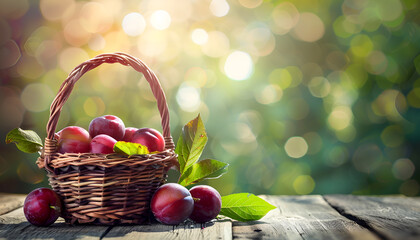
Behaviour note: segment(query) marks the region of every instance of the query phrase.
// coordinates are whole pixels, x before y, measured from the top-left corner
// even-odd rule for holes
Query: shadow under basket
[[[81,64],[72,71],[62,85],[51,106],[49,120],[47,124],[47,135],[41,157],[37,161],[38,167],[46,169],[50,185],[61,197],[64,207],[62,217],[70,224],[97,224],[101,225],[130,224],[138,224],[145,223],[150,218],[150,201],[157,188],[166,182],[167,172],[172,166],[177,165],[177,157],[174,151],[174,145],[169,126],[169,114],[165,96],[162,88],[155,74],[140,60],[127,54],[121,53],[101,54]],[[165,143],[164,151],[153,154],[128,156],[120,154],[68,153],[63,154],[57,152],[57,142],[55,138],[55,130],[62,107],[72,90],[74,85],[81,76],[88,71],[97,67],[103,63],[118,63],[132,67],[137,71],[142,73],[148,82],[156,99],[159,112],[161,116],[161,121]]]

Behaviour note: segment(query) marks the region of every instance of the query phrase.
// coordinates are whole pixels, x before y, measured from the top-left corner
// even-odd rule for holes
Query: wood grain
[[[16,209],[22,206],[26,197],[26,195],[20,194],[10,194],[0,193],[0,215],[7,213]]]
[[[383,239],[420,239],[420,198],[392,197],[382,197],[360,196],[338,195],[330,195],[325,197],[329,204],[334,207],[340,212],[348,217],[353,218],[361,224],[365,225],[378,233]]]
[[[177,239],[181,240],[190,239],[198,240],[203,239],[232,239],[232,224],[230,220],[227,219],[223,220],[219,220],[202,225],[200,224],[182,224],[175,227],[161,224],[131,226],[117,226],[112,228],[109,233],[105,235],[104,239],[126,239],[124,240],[139,239],[153,240],[160,239]]]
[[[59,218],[54,224],[48,227],[39,227],[31,225],[24,216],[22,207],[0,216],[0,239],[58,239],[62,240],[79,239],[99,239],[106,232],[109,227],[105,226],[90,226],[86,225],[80,226],[71,226],[65,223],[63,219]]]
[[[377,239],[377,237],[368,230],[360,226],[356,223],[344,217],[326,203],[322,197],[318,195],[310,196],[260,196],[267,201],[277,207],[260,220],[246,223],[235,221],[233,223],[233,238],[236,239]]]
[[[375,197],[367,196],[335,195],[321,196],[317,195],[301,196],[260,196],[278,208],[269,212],[265,217],[258,221],[246,222],[231,221],[230,219],[215,220],[202,226],[198,224],[184,224],[175,227],[156,223],[147,225],[126,225],[109,227],[105,226],[81,225],[72,226],[65,223],[61,218],[55,223],[48,227],[37,227],[30,224],[24,216],[22,206],[25,195],[0,194],[0,239],[58,239],[62,240],[75,239],[195,239],[325,239],[420,239],[420,197]]]

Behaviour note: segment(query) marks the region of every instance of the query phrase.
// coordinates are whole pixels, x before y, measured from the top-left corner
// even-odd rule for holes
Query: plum
[[[99,117],[98,117],[92,120],[90,123],[88,131],[92,138],[100,134],[105,134],[119,141],[123,139],[124,138],[125,130],[125,126],[122,120],[116,116],[112,115],[107,115]]]
[[[24,214],[27,220],[32,224],[38,226],[48,226],[54,223],[60,215],[62,210],[62,205],[61,200],[57,193],[52,190],[48,188],[38,188],[29,193],[26,198],[24,202]]]
[[[157,220],[162,223],[170,225],[175,225],[179,224],[183,222],[189,217],[193,210],[194,205],[194,201],[190,193],[186,188],[179,184],[175,183],[167,183],[158,188],[154,194],[151,200],[151,208],[152,212]]]
[[[127,127],[126,129],[125,127],[125,131],[124,138],[121,140],[127,142],[132,142],[133,137],[134,133],[139,129],[137,128],[131,127]]]
[[[114,146],[117,141],[113,138],[107,135],[103,134],[99,134],[92,139],[90,143],[91,152],[94,153],[109,154],[114,152],[113,149]]]
[[[194,208],[191,215],[188,217],[192,220],[198,223],[203,223],[211,220],[215,218],[219,213],[221,209],[221,197],[217,190],[209,186],[205,185],[198,185],[190,188],[190,193],[194,200]]]
[[[68,126],[63,129],[56,134],[56,138],[58,138],[58,147],[57,151],[61,153],[85,153],[90,151],[90,136],[88,132],[83,128],[76,126]]]
[[[164,138],[160,132],[152,128],[141,128],[135,132],[132,138],[132,142],[141,144],[145,146],[149,149],[150,152],[154,152],[156,151],[160,152],[164,150],[165,146],[165,142]]]

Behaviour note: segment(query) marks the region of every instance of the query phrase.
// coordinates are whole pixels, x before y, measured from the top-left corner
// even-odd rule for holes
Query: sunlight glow
[[[293,158],[300,158],[307,154],[308,149],[308,145],[305,139],[301,137],[296,136],[288,139],[284,147],[287,154],[289,156]]]
[[[227,15],[230,9],[230,7],[226,0],[212,0],[210,4],[210,10],[213,15],[217,17],[222,17]]]
[[[132,36],[137,36],[143,33],[145,29],[146,25],[146,23],[144,17],[139,13],[134,12],[126,15],[123,20],[122,25],[124,31],[127,35]]]
[[[167,12],[163,10],[157,10],[159,11],[155,11],[151,16],[150,20],[151,24],[155,29],[162,30],[166,29],[170,26],[171,22],[171,17],[168,12]]]
[[[204,29],[198,28],[194,30],[193,30],[191,34],[191,38],[193,42],[199,45],[203,45],[207,43],[208,39],[208,34]]]
[[[187,112],[192,112],[197,111],[201,104],[200,94],[199,89],[198,89],[194,87],[183,84],[179,89],[177,93],[176,98],[178,104],[181,108],[183,110]]]
[[[248,53],[240,51],[236,51],[232,53],[231,53],[226,60],[224,67],[225,74],[231,79],[240,81],[249,78],[253,71],[253,62],[250,55]]]

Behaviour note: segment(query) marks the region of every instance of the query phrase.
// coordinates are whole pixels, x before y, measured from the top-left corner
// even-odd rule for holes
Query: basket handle
[[[55,152],[55,148],[56,146],[54,138],[56,127],[63,105],[67,100],[76,82],[87,72],[99,66],[104,63],[119,63],[126,66],[130,66],[144,75],[150,86],[154,96],[157,102],[157,106],[161,117],[161,123],[163,130],[163,135],[165,139],[165,149],[174,149],[173,141],[170,133],[169,118],[169,113],[165,95],[160,83],[152,70],[144,63],[139,59],[125,53],[121,53],[112,53],[102,54],[82,63],[73,70],[62,84],[58,93],[52,103],[50,109],[50,116],[46,127],[47,135],[44,149],[45,167],[48,167],[51,155]]]

